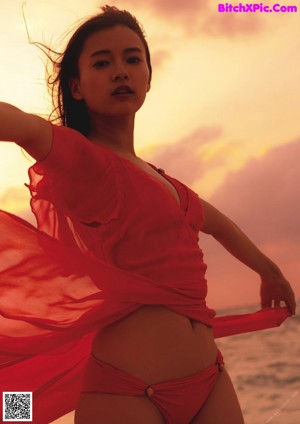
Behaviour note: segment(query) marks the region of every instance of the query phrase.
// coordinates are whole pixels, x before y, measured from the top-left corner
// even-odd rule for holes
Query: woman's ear
[[[81,94],[79,81],[78,78],[72,78],[69,82],[69,88],[73,98],[76,100],[82,100],[83,98]]]
[[[151,87],[151,83],[149,82],[148,81],[147,88],[147,92],[149,92]]]

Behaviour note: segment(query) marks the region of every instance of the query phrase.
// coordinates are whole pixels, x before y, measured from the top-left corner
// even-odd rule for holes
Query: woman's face
[[[71,79],[70,84],[71,93],[76,100],[84,100],[89,113],[105,116],[113,116],[132,115],[141,107],[150,88],[149,79],[149,70],[147,65],[145,48],[141,40],[137,34],[126,26],[119,25],[114,27],[98,31],[89,36],[85,42],[83,49],[78,62],[79,77]]]

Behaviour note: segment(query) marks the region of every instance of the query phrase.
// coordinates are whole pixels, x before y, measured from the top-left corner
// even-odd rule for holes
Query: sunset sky
[[[129,0],[110,3],[133,13],[144,26],[151,52],[154,71],[151,91],[136,120],[136,151],[139,156],[165,169],[167,174],[178,178],[237,222],[263,251],[279,264],[300,298],[300,197],[300,133],[299,122],[300,100],[300,6],[298,2],[289,1],[298,5],[299,13],[218,13],[216,1],[200,0]],[[50,110],[50,102],[45,83],[45,58],[39,50],[28,43],[25,25],[22,15],[22,0],[1,0],[0,30],[0,101],[10,103],[27,112],[47,115]],[[219,309],[231,306],[259,303],[259,281],[256,275],[233,259],[214,241],[203,235],[201,239],[209,269],[208,274],[209,288],[208,305]],[[49,44],[55,49],[61,49],[69,38],[63,35],[77,27],[79,21],[96,13],[103,4],[93,0],[27,0],[24,10],[31,39]],[[23,182],[28,182],[27,169],[34,161],[22,153],[19,147],[11,143],[0,143],[0,208],[30,219],[28,202],[29,197]]]
[[[219,13],[215,2],[191,0],[183,1],[154,0],[146,2],[130,0],[113,2],[116,6],[130,10],[144,26],[151,52],[154,71],[151,91],[136,120],[136,148],[138,155],[164,169],[193,188],[200,196],[211,202],[235,220],[265,252],[278,262],[293,284],[300,298],[299,270],[300,206],[299,194],[300,170],[299,160],[300,150],[299,111],[300,107],[300,13],[247,14]],[[1,48],[0,85],[1,101],[10,103],[27,112],[48,115],[51,104],[45,82],[45,58],[40,50],[28,43],[25,24],[22,15],[22,0],[2,1],[0,44]],[[58,50],[69,40],[66,34],[74,30],[80,21],[97,12],[102,4],[97,1],[58,0],[54,1],[28,0],[23,7],[31,39],[45,43]],[[236,262],[213,241],[203,235],[202,242],[209,268],[209,302],[217,308],[258,302],[258,279],[253,273]],[[28,181],[27,168],[34,162],[13,143],[2,143],[0,147],[0,207],[31,220],[28,203],[29,198],[24,183]]]

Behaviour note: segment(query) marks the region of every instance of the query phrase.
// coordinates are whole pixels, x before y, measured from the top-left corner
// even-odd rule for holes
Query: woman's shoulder
[[[84,135],[80,132],[70,127],[65,126],[61,125],[58,125],[51,123],[52,127],[53,139],[53,144],[57,142],[58,143],[62,146],[67,143],[69,146],[73,146],[74,148],[79,145],[87,145],[90,143],[86,136]]]
[[[104,163],[107,159],[107,154],[106,149],[103,149],[89,140],[85,135],[74,129],[66,126],[58,125],[51,123],[52,129],[52,142],[47,154],[41,160],[37,160],[36,165],[38,167],[52,167],[57,168],[61,166],[74,165],[78,162],[94,161],[96,160]]]
[[[33,197],[47,201],[55,205],[56,209],[62,211],[67,216],[85,223],[96,222],[107,222],[118,215],[121,208],[121,181],[114,166],[111,166],[111,158],[106,153],[106,149],[101,149],[79,132],[69,127],[53,125],[53,141],[51,150],[46,158],[35,163],[29,170],[30,183],[29,187]]]

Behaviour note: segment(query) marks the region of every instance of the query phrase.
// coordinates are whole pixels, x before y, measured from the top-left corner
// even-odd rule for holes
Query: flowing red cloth
[[[278,326],[290,315],[286,308],[265,309],[252,314],[215,317],[215,311],[206,307],[207,284],[205,278],[206,267],[199,244],[198,234],[204,219],[201,202],[197,194],[175,179],[163,174],[174,186],[180,199],[180,204],[158,180],[108,149],[95,145],[77,132],[68,128],[53,126],[53,142],[51,152],[43,161],[38,162],[29,169],[32,210],[37,218],[38,229],[21,219],[4,211],[0,212],[0,391],[33,391],[33,424],[47,424],[74,409],[79,397],[84,372],[95,332],[123,318],[145,304],[162,305],[178,313],[213,327],[215,337],[219,337]]]

